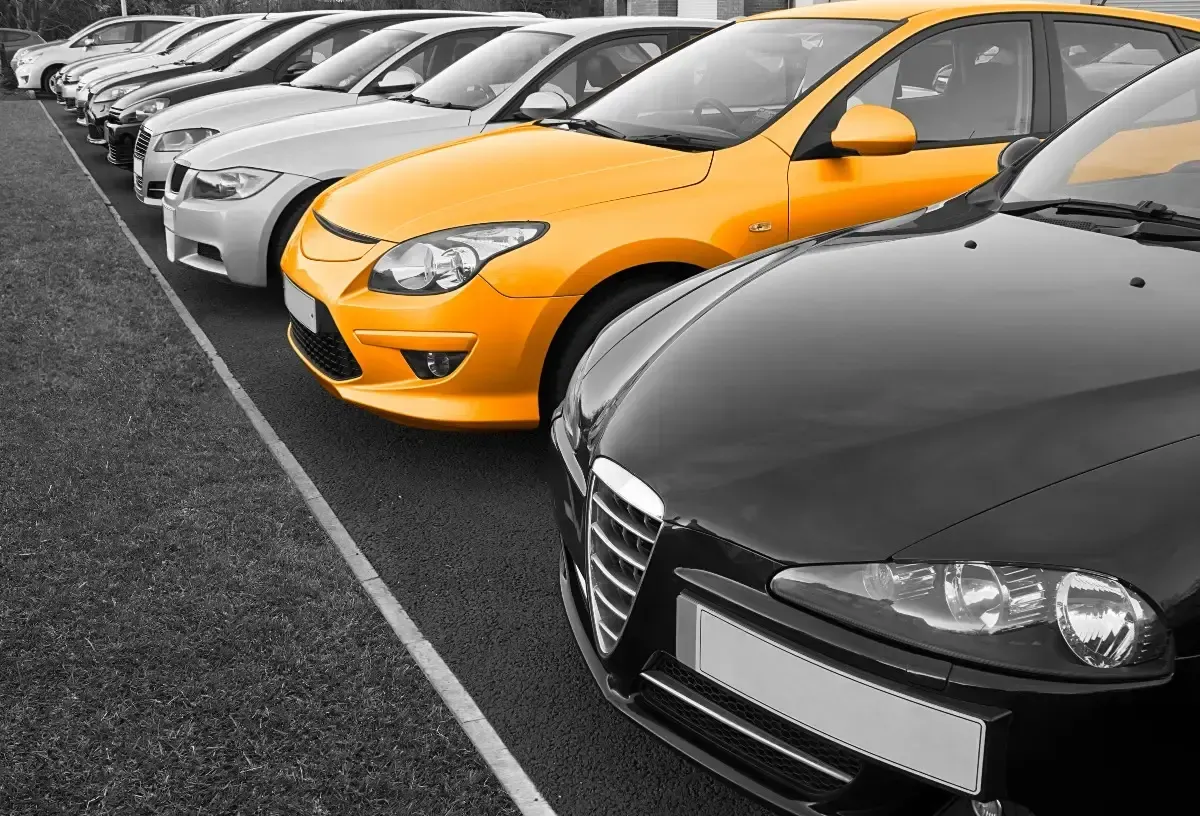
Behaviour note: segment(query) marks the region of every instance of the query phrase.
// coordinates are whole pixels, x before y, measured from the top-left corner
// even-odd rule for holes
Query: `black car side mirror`
[[[1032,136],[1028,136],[1019,139],[1007,145],[998,157],[998,171],[1004,171],[1018,164],[1042,143],[1040,138]]]

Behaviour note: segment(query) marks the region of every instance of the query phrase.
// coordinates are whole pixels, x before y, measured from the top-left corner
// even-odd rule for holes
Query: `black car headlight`
[[[977,562],[933,563],[886,563],[793,567],[775,575],[770,589],[779,598],[884,637],[962,659],[1020,671],[1061,675],[1111,675],[1111,669],[1152,668],[1166,656],[1169,634],[1152,607],[1139,594],[1113,578],[1096,573]]]
[[[128,112],[132,114],[133,118],[142,121],[160,112],[170,105],[170,100],[164,97],[159,97],[146,100],[133,106]]]
[[[368,285],[371,291],[396,294],[423,295],[438,294],[458,289],[474,278],[487,262],[500,255],[536,240],[546,233],[549,225],[541,222],[503,222],[452,228],[417,237],[399,244],[380,257],[373,266]]]

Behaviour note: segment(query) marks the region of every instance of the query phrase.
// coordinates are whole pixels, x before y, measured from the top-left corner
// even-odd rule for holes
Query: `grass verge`
[[[0,814],[77,813],[500,814],[516,811],[457,725],[353,579],[62,145],[38,104],[7,106],[0,128],[7,159],[0,163],[0,574]]]

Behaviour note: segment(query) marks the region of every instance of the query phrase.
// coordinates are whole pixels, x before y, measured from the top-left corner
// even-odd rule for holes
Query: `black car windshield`
[[[870,20],[789,18],[747,21],[730,25],[670,53],[626,81],[571,112],[574,117],[599,122],[631,138],[662,136],[701,140],[716,147],[740,143],[764,128],[795,100],[818,85],[832,71],[894,27],[894,23]]]
[[[518,30],[505,33],[482,45],[423,84],[415,98],[435,106],[475,110],[493,100],[540,60],[559,48],[571,38],[567,35],[548,32]]]
[[[1028,161],[1004,196],[1005,204],[1058,200],[1067,198],[1135,207],[1149,201],[1182,215],[1200,217],[1200,52],[1193,52],[1164,65],[1113,95],[1075,121]]]
[[[235,73],[243,73],[260,69],[266,67],[277,58],[291,50],[310,37],[330,28],[328,21],[319,18],[295,25],[263,43],[256,48],[230,64],[228,71]]]
[[[393,28],[376,32],[358,41],[306,72],[291,83],[294,87],[346,90],[353,86],[384,62],[424,36],[421,32],[398,28]]]
[[[233,46],[254,38],[272,25],[272,21],[259,18],[248,21],[239,21],[218,29],[210,34],[200,38],[194,43],[191,49],[178,55],[178,59],[196,64],[204,63],[223,55]]]

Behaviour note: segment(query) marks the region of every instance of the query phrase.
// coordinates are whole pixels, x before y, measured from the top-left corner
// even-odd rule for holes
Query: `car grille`
[[[89,120],[87,123],[87,135],[90,140],[100,140],[104,138],[104,134],[100,126],[95,121]]]
[[[133,184],[135,193],[138,197],[144,197],[145,193],[144,186],[144,180],[142,176],[134,174]]]
[[[66,104],[66,100],[60,88],[55,94],[57,103],[64,105]]]
[[[150,182],[145,191],[145,197],[152,200],[163,199],[165,192],[165,186],[164,182]]]
[[[133,161],[132,148],[128,142],[113,143],[111,141],[108,145],[108,152],[107,157],[109,162],[118,165],[128,165]]]
[[[588,508],[587,543],[588,547],[589,603],[598,645],[602,653],[609,654],[619,639],[631,610],[663,522],[662,502],[652,490],[611,460],[601,459],[594,462]]]
[[[169,180],[169,188],[172,193],[176,193],[180,190],[188,169],[188,167],[173,163]]]
[[[329,332],[312,332],[293,318],[290,324],[292,338],[307,359],[331,380],[351,380],[362,375],[361,368],[341,336],[336,330]],[[318,313],[324,308],[322,304],[318,303]]]
[[[139,130],[133,150],[133,157],[139,159],[144,159],[150,142],[151,136],[143,126]]]
[[[643,702],[662,718],[670,721],[710,748],[714,748],[751,775],[774,787],[810,800],[827,798],[848,785],[862,771],[862,761],[855,753],[786,720],[712,681],[668,655],[660,655],[642,675],[639,689]]]

